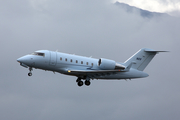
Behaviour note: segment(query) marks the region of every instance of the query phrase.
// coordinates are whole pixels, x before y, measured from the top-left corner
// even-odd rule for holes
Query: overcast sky
[[[180,97],[179,64],[180,58],[179,54],[180,48],[180,33],[180,17],[163,16],[148,18],[141,17],[139,13],[129,13],[115,5],[113,5],[111,0],[98,0],[94,1],[90,0],[80,0],[76,1],[72,0],[15,0],[9,0],[7,1],[0,1],[0,49],[1,53],[0,72],[0,120],[7,120],[73,120],[85,119],[88,120],[96,119],[109,120],[161,120],[176,120],[180,119],[179,110],[180,112]],[[158,54],[144,71],[151,75],[147,78],[132,80],[131,81],[119,80],[108,81],[104,80],[93,80],[89,87],[85,86],[79,87],[76,84],[76,78],[60,74],[34,69],[32,77],[27,76],[28,70],[20,66],[16,59],[24,55],[40,49],[57,50],[63,52],[87,56],[92,56],[96,58],[106,58],[115,60],[119,62],[123,62],[140,49],[145,47],[157,50],[166,50],[172,52]]]

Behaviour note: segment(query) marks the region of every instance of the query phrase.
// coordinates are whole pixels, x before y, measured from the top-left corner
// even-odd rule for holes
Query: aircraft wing
[[[67,72],[72,75],[79,76],[87,76],[91,78],[92,79],[96,78],[98,76],[106,76],[114,74],[117,74],[119,72],[124,72],[126,71],[116,70],[68,70]]]
[[[68,70],[69,73],[78,73],[82,74],[93,73],[110,73],[119,72],[123,72],[125,71],[117,70]]]

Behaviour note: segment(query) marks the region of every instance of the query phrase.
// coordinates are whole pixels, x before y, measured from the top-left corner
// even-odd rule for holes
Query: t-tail
[[[141,49],[132,56],[127,60],[124,62],[124,64],[126,67],[125,71],[127,71],[131,68],[138,69],[136,70],[142,71],[144,70],[154,57],[157,53],[162,52],[168,52],[166,51],[157,51],[150,49],[146,48],[142,48],[144,49]]]

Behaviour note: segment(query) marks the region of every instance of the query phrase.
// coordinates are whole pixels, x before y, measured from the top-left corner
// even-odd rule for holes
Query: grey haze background
[[[125,10],[111,3],[111,1],[97,0],[99,1],[81,0],[76,1],[70,0],[63,1],[61,0],[15,0],[10,0],[6,1],[0,1],[0,38],[1,42],[0,47],[1,54],[0,71],[0,120],[41,120],[39,119],[47,120],[53,119],[54,120],[87,119],[85,120],[99,119],[110,120],[108,119],[120,120],[118,119],[127,120],[131,119],[138,120],[157,120],[162,119],[167,120],[171,119],[176,120],[180,119],[179,111],[180,109],[179,66],[180,56],[179,58],[180,18],[176,18],[168,16],[164,16],[148,18],[141,17],[139,12],[135,12],[129,13]],[[33,70],[33,77],[27,77],[28,70],[22,67],[17,63],[16,59],[26,54],[40,49],[57,50],[63,52],[87,56],[92,56],[96,58],[106,58],[113,59],[120,62],[123,62],[138,50],[144,47],[152,48],[158,50],[168,50],[172,52],[158,54],[144,71],[150,75],[148,78],[129,81],[119,80],[108,81],[94,80],[90,87],[78,87],[75,82],[76,78],[60,74],[38,70]]]

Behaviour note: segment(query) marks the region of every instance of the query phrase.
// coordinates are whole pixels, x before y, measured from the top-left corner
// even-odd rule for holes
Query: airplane
[[[144,48],[142,48],[133,55],[123,63],[117,62],[113,60],[103,58],[97,59],[89,57],[80,56],[72,54],[68,54],[55,51],[43,50],[39,50],[32,53],[19,58],[17,60],[20,64],[22,66],[26,68],[29,68],[29,71],[28,76],[32,76],[32,72],[33,68],[38,69],[46,70],[49,71],[56,72],[67,75],[76,76],[77,78],[76,82],[78,86],[83,86],[84,83],[87,87],[91,84],[90,80],[97,79],[107,79],[105,80],[115,79],[119,80],[124,79],[131,79],[148,77],[149,76],[147,73],[143,72],[144,70],[157,53],[162,52],[168,52],[166,51],[156,51],[152,49]],[[85,82],[81,81],[85,79]]]

